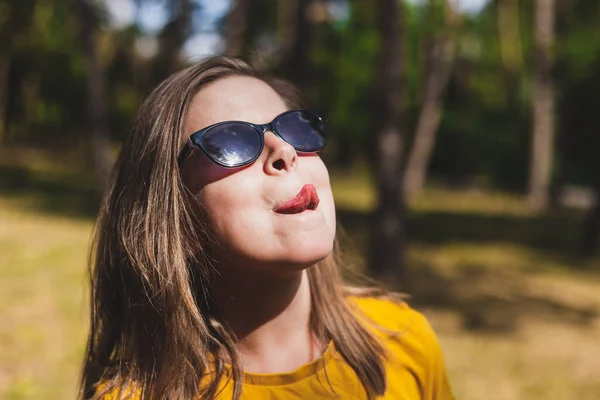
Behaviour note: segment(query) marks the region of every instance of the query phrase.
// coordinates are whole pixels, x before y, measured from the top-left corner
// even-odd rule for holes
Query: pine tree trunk
[[[531,207],[536,210],[542,210],[547,207],[549,200],[549,193],[552,171],[555,123],[554,88],[552,74],[553,59],[552,54],[552,47],[554,42],[555,4],[554,0],[535,0],[535,56],[533,98],[533,135],[530,170],[529,189],[529,202]]]
[[[8,111],[7,113],[8,104],[7,100],[8,94],[8,81],[10,65],[10,58],[7,56],[3,56],[0,52],[0,145],[5,144],[8,140],[8,131],[9,127],[8,120]]]
[[[245,35],[247,24],[247,17],[250,0],[232,0],[229,12],[227,16],[225,38],[225,48],[223,54],[230,57],[239,56],[244,52]]]
[[[406,237],[405,207],[402,188],[403,165],[402,158],[405,142],[405,133],[402,125],[404,109],[401,92],[404,86],[402,31],[402,8],[399,0],[378,0],[380,19],[379,25],[381,30],[381,64],[379,88],[379,99],[382,125],[377,134],[374,160],[377,177],[378,206],[373,216],[369,262],[372,274],[379,279],[386,280],[401,276],[403,271]]]
[[[444,94],[451,76],[455,50],[454,31],[457,25],[458,17],[446,0],[442,0],[442,5],[445,9],[445,25],[441,32],[429,39],[427,53],[427,69],[420,113],[411,150],[409,156],[403,183],[405,199],[408,203],[415,198],[421,192],[426,180],[427,171],[433,150],[442,113],[442,102]],[[429,0],[430,13],[434,14],[435,0]]]
[[[596,255],[600,236],[600,179],[598,179],[595,185],[595,202],[594,206],[586,217],[584,223],[580,246],[580,251],[583,256],[589,257]]]
[[[107,117],[105,93],[106,83],[105,74],[101,64],[97,40],[98,20],[91,5],[88,0],[77,0],[78,12],[81,25],[81,36],[86,63],[87,97],[87,103],[88,119],[90,124],[92,149],[95,163],[99,177],[99,192],[104,194],[112,165],[110,154],[110,142]]]
[[[306,86],[310,80],[310,65],[308,60],[310,44],[310,24],[307,17],[309,6],[313,0],[279,0],[278,5],[278,25],[279,35],[281,42],[279,53],[280,53],[280,60],[279,64],[283,74],[296,84],[302,87]]]
[[[185,44],[192,32],[192,17],[195,6],[193,0],[167,0],[166,3],[168,7],[170,19],[158,36],[159,49],[153,60],[152,77],[151,85],[157,84],[173,73],[177,71],[183,67],[184,63],[181,56]]]
[[[19,42],[19,37],[25,33],[30,27],[32,18],[34,14],[35,0],[21,0],[8,3],[8,8],[4,7],[2,11],[8,14],[8,18],[3,18],[0,16],[0,54],[0,144],[5,144],[10,139],[8,138],[11,117],[10,113],[11,99],[16,95],[12,89],[14,82],[11,82],[11,66],[14,56],[13,52],[17,42]]]

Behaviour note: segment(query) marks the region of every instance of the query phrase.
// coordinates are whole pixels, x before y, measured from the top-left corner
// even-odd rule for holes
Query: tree
[[[414,199],[421,191],[425,182],[427,170],[434,146],[437,132],[442,114],[442,100],[452,73],[455,49],[455,32],[459,17],[447,0],[429,0],[428,5],[429,19],[428,24],[431,29],[435,29],[434,24],[435,14],[440,11],[443,13],[445,22],[443,27],[439,31],[426,37],[426,70],[419,116],[414,136],[412,148],[410,152],[403,182],[404,194],[407,201]]]
[[[281,42],[279,53],[279,66],[286,76],[295,83],[301,86],[306,84],[310,76],[309,50],[311,37],[310,33],[310,24],[307,17],[309,8],[314,0],[278,0],[278,29]]]
[[[600,235],[600,173],[598,173],[599,176],[596,177],[596,181],[593,187],[594,191],[595,199],[594,205],[584,220],[580,248],[581,255],[588,257],[594,256],[597,252],[598,242]],[[600,162],[598,162],[598,168],[600,168]]]
[[[192,20],[194,8],[194,2],[191,0],[168,0],[167,3],[170,19],[160,33],[158,38],[159,48],[156,56],[153,62],[153,84],[160,82],[168,76],[181,68],[183,64],[181,59],[181,55],[185,43],[192,33]]]
[[[13,1],[6,5],[0,0],[0,12],[4,12],[8,11],[9,18],[4,18],[0,15],[0,142],[5,142],[8,138],[8,119],[10,115],[8,111],[9,97],[12,93],[9,89],[9,78],[13,56],[13,48],[23,39],[19,36],[24,36],[29,27],[33,12],[35,0],[25,0],[17,2]]]
[[[245,36],[247,24],[247,18],[248,8],[251,0],[232,0],[225,24],[225,47],[223,54],[227,56],[238,56],[243,53],[245,45]]]
[[[536,0],[534,14],[535,43],[534,62],[534,81],[532,101],[533,113],[533,136],[531,152],[529,187],[529,202],[533,209],[540,210],[547,207],[549,200],[549,193],[552,169],[555,124],[554,87],[552,75],[553,58],[552,49],[554,42],[555,8],[555,0]]]
[[[112,164],[110,156],[110,142],[105,99],[106,87],[106,82],[104,70],[101,64],[99,47],[97,40],[99,21],[96,10],[89,0],[77,0],[76,4],[80,22],[82,45],[86,64],[87,100],[88,119],[91,126],[91,139],[95,162],[99,175],[99,192],[104,193]]]
[[[595,196],[595,202],[584,217],[579,242],[580,255],[587,257],[597,254],[600,235],[600,159],[597,153],[600,143],[597,119],[598,109],[597,105],[600,100],[600,32],[598,21],[600,14],[600,3],[588,3],[583,0],[573,0],[568,2],[557,2],[557,42],[556,81],[560,94],[558,103],[559,117],[559,145],[562,167],[559,171],[562,179],[590,186]]]
[[[402,125],[404,110],[402,95],[404,79],[403,69],[402,18],[402,4],[397,0],[379,0],[379,22],[381,41],[381,54],[378,95],[381,126],[376,135],[374,166],[377,182],[378,205],[372,219],[370,255],[370,268],[374,276],[381,278],[387,278],[400,275],[403,269],[406,237],[405,228],[405,208],[402,185],[403,167],[402,158],[405,142],[405,131]]]

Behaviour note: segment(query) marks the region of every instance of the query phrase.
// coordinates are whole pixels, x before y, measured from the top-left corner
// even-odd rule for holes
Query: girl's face
[[[198,148],[187,160],[183,166],[182,175],[184,181],[204,210],[202,214],[219,245],[217,256],[219,261],[231,267],[266,269],[276,272],[292,272],[309,266],[325,258],[332,250],[336,227],[334,204],[327,170],[321,159],[314,153],[297,153],[293,147],[268,130],[264,135],[265,147],[259,158],[248,166],[232,169],[222,167],[212,162]],[[243,76],[234,76],[221,79],[206,86],[194,97],[186,124],[186,136],[207,126],[223,121],[236,120],[262,124],[270,122],[287,109],[281,97],[267,84],[259,79]],[[317,208],[289,214],[276,212],[283,202],[295,198],[306,184],[313,184],[319,199]]]

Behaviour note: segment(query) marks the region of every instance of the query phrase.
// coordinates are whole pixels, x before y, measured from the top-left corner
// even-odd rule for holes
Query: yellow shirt
[[[370,298],[350,298],[349,301],[357,306],[363,314],[376,324],[393,332],[387,333],[371,325],[367,324],[375,335],[380,338],[390,354],[386,363],[387,379],[387,390],[384,396],[377,398],[383,400],[453,400],[446,373],[441,349],[433,330],[423,315],[406,305],[386,300]],[[324,354],[317,360],[301,367],[294,372],[278,374],[261,374],[245,373],[241,400],[258,399],[262,400],[281,399],[289,400],[302,399],[367,399],[366,394],[357,376],[336,350],[334,344],[330,343]],[[216,400],[228,400],[232,398],[232,384],[228,383]]]

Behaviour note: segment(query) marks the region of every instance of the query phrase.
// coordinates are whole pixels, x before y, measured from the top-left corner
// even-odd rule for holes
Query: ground
[[[555,400],[600,400],[600,259],[577,259],[574,250],[581,217],[578,213],[563,211],[540,215],[530,214],[521,198],[499,193],[438,188],[427,190],[411,208],[409,224],[411,240],[406,273],[394,288],[411,295],[409,302],[427,316],[437,333],[445,354],[449,376],[457,399],[472,400],[550,399]],[[87,297],[86,264],[97,202],[84,175],[71,171],[49,171],[43,163],[30,165],[26,171],[14,166],[2,167],[0,189],[0,370],[0,399],[69,399],[75,397],[78,376],[83,354],[87,324]],[[352,271],[362,271],[369,212],[373,206],[373,190],[363,174],[348,176],[334,176],[332,180],[341,223],[346,233],[343,243]]]

